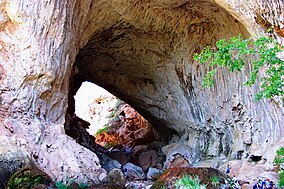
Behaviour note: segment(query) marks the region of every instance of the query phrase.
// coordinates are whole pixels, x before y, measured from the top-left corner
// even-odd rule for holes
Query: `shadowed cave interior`
[[[159,148],[167,143],[173,135],[180,136],[188,131],[200,133],[206,136],[208,133],[195,129],[196,124],[206,126],[207,122],[204,115],[208,104],[200,108],[200,100],[204,102],[204,95],[200,87],[201,79],[206,69],[201,67],[192,60],[193,53],[200,52],[205,46],[214,44],[218,39],[227,38],[239,35],[246,37],[250,35],[242,24],[225,10],[213,2],[207,1],[187,1],[183,3],[164,4],[144,2],[130,2],[128,7],[120,10],[118,5],[116,12],[122,16],[115,25],[95,34],[78,54],[71,75],[65,126],[66,134],[74,138],[77,142],[93,151],[101,158],[101,154],[105,153],[105,149],[94,143],[95,139],[85,131],[88,123],[80,119],[74,118],[75,106],[74,96],[83,82],[88,81],[97,84],[127,103],[143,116],[151,124],[156,135],[154,140],[163,144],[152,144]],[[218,153],[227,155],[231,153],[230,142],[219,146]],[[77,129],[79,121],[83,128]],[[131,152],[135,147],[131,146]],[[73,133],[75,127],[77,131]],[[162,164],[157,166],[161,168]]]

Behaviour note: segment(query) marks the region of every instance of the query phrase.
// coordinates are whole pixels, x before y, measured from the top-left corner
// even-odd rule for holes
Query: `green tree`
[[[216,42],[216,46],[214,47],[207,46],[200,54],[194,54],[194,60],[198,61],[202,64],[206,63],[210,66],[211,70],[207,72],[206,76],[203,79],[203,87],[212,86],[213,84],[213,77],[219,69],[224,67],[229,68],[230,71],[241,71],[244,67],[245,64],[250,62],[252,66],[252,70],[250,72],[250,78],[244,84],[248,86],[252,86],[256,81],[257,77],[260,77],[261,85],[261,89],[256,95],[256,100],[259,100],[263,98],[270,98],[278,96],[282,99],[282,105],[284,105],[284,63],[279,57],[279,53],[283,51],[283,46],[279,45],[276,41],[269,37],[261,37],[257,39],[250,38],[244,39],[240,36],[239,36],[228,39],[228,40],[222,39]],[[266,69],[265,74],[259,74],[260,69]]]
[[[284,147],[281,147],[280,149],[276,151],[276,156],[274,160],[274,162],[278,165],[284,164]],[[281,170],[279,173],[279,177],[280,177],[278,185],[280,186],[278,187],[284,187],[284,170]]]

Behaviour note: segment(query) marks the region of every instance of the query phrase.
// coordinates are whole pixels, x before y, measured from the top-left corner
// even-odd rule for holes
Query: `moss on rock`
[[[38,185],[42,184],[49,185],[52,181],[50,177],[45,173],[37,168],[33,166],[28,166],[30,167],[27,167],[20,169],[13,174],[9,180],[7,185],[7,189],[29,189]]]
[[[227,176],[218,170],[217,169],[209,168],[188,168],[183,167],[179,168],[175,168],[167,169],[153,185],[150,189],[157,189],[166,188],[171,189],[175,188],[175,185],[176,181],[180,179],[183,175],[187,175],[200,178],[199,179],[201,184],[206,186],[206,188],[210,189],[219,188],[226,183]],[[218,183],[213,183],[212,180],[213,177],[218,179]]]

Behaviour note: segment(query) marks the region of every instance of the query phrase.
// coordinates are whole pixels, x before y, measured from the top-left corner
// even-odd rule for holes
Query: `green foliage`
[[[42,176],[31,177],[27,176],[28,177],[21,177],[15,178],[14,183],[15,186],[19,186],[21,185],[33,187],[47,182],[45,180]]]
[[[43,177],[39,176],[31,178],[29,177],[19,177],[14,179],[14,183],[10,185],[17,187],[15,186],[22,186],[33,187],[38,185],[47,183],[44,179]]]
[[[183,175],[180,179],[175,182],[175,188],[177,189],[181,188],[192,189],[205,189],[205,186],[201,185],[200,182],[199,178],[197,177],[192,177],[188,175]]]
[[[279,187],[284,187],[284,171],[281,171],[279,174],[279,176],[280,178],[278,183]]]
[[[216,187],[219,183],[220,182],[219,177],[216,176],[212,176],[214,177],[210,177],[212,178],[210,179],[212,184]]]
[[[43,184],[50,185],[48,184],[52,181],[51,180],[48,175],[47,175],[41,171],[33,167],[24,167],[15,172],[10,178],[7,184],[7,189],[13,189],[28,188],[32,188],[38,185]]]
[[[73,180],[69,180],[69,177],[68,179],[67,177],[66,182],[61,181],[57,181],[56,184],[57,189],[68,189],[68,186],[72,184],[73,183],[77,183]],[[78,188],[83,189],[88,188],[88,185],[83,183],[81,183],[77,185],[80,187]]]
[[[284,163],[284,147],[282,147],[276,151],[276,156],[274,160],[274,162],[278,165],[280,165]],[[278,187],[283,187],[284,185],[284,171],[282,171],[284,170],[280,171],[279,176],[280,177],[278,185],[280,186]]]
[[[203,80],[203,87],[213,86],[213,77],[220,68],[224,67],[228,68],[232,72],[237,71],[241,71],[246,63],[250,62],[252,66],[252,70],[250,72],[250,78],[246,81],[245,86],[251,86],[255,83],[261,69],[265,70],[264,76],[261,75],[261,89],[256,96],[256,100],[259,100],[263,98],[271,98],[277,96],[281,97],[284,106],[284,62],[276,56],[283,50],[283,46],[280,46],[276,41],[269,37],[261,37],[255,40],[253,38],[243,39],[239,36],[238,37],[234,37],[227,40],[222,39],[216,42],[216,47],[213,48],[208,46],[199,54],[194,54],[193,59],[203,64],[209,61],[209,66],[212,68],[207,73]]]
[[[114,141],[110,142],[108,142],[104,147],[107,149],[109,149],[118,145],[118,143]]]
[[[56,187],[59,189],[66,189],[69,187],[61,181],[60,182],[56,182]]]
[[[279,165],[283,163],[284,163],[284,147],[282,147],[276,151],[276,156],[274,160],[274,164],[275,163]]]
[[[104,125],[104,127],[103,128],[98,130],[96,133],[96,135],[98,135],[102,133],[107,131],[109,127],[108,125]]]

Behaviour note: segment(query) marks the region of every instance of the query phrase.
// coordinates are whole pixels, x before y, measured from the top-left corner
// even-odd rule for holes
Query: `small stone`
[[[113,183],[114,183],[120,186],[124,186],[126,182],[126,181],[124,177],[123,172],[119,169],[114,169],[110,171],[107,176],[107,181]]]
[[[149,145],[138,145],[136,146],[135,146],[133,151],[133,155],[139,155],[141,152],[146,150],[148,146]]]
[[[102,167],[108,172],[113,169],[121,169],[122,165],[116,160],[110,160],[106,163],[107,164]]]
[[[146,178],[145,177],[145,175],[141,167],[139,167],[131,163],[128,163],[124,165],[123,168],[124,176],[125,174],[126,178],[128,178],[132,180],[137,180]]]
[[[123,151],[113,151],[109,153],[108,156],[112,159],[116,160],[121,164],[123,165],[127,163],[128,161],[129,163],[130,157],[131,154],[127,153]]]
[[[149,181],[131,181],[126,184],[125,188],[128,189],[150,189],[153,184],[153,182],[148,180]]]
[[[156,165],[158,158],[155,150],[149,150],[151,151],[143,152],[139,157],[139,163],[143,170],[144,171],[146,171],[150,166],[153,167]]]
[[[162,170],[155,168],[150,167],[147,174],[147,179],[151,179],[149,180],[154,179],[158,179],[161,175],[163,172]]]
[[[157,163],[156,166],[157,169],[162,169],[163,167],[164,166],[160,163]]]
[[[240,186],[242,187],[240,188],[245,189],[250,189],[251,188],[249,184],[244,184]]]
[[[179,154],[175,154],[173,157],[173,161],[172,159],[169,163],[168,161],[167,168],[183,167],[190,167],[190,165],[187,159],[181,155]]]

